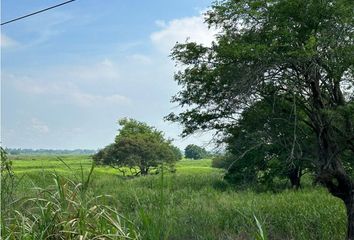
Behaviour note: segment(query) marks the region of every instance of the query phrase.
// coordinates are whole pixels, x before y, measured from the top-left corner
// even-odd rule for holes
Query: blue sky
[[[176,124],[163,121],[163,117],[178,108],[170,102],[170,97],[178,91],[178,87],[172,78],[176,68],[168,56],[171,48],[176,41],[183,42],[188,38],[208,45],[213,39],[214,32],[205,26],[201,13],[213,2],[208,0],[159,1],[155,0],[146,1],[136,0],[78,0],[65,6],[3,26],[1,33],[1,133],[3,145],[8,147],[69,149],[82,148],[96,149],[101,148],[113,141],[118,129],[117,120],[123,117],[129,117],[146,122],[165,132],[166,136],[175,139],[175,144],[181,148],[191,143],[207,146],[210,134],[200,134],[184,139],[178,138],[182,128]],[[62,2],[49,0],[3,0],[1,8],[2,22]]]

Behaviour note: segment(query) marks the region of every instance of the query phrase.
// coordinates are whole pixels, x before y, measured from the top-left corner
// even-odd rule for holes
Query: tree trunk
[[[301,168],[297,167],[294,167],[289,170],[288,176],[290,180],[291,186],[292,188],[299,189],[301,186]]]
[[[326,131],[322,131],[318,137],[319,141],[319,155],[320,168],[318,174],[318,181],[325,185],[331,194],[343,200],[347,210],[347,240],[354,240],[354,206],[353,183],[350,177],[346,172],[343,167],[342,163],[338,157],[338,150],[336,150],[338,147],[334,141],[330,138]]]
[[[345,202],[347,213],[348,228],[347,231],[347,239],[350,240],[354,240],[354,196],[352,192],[351,195],[347,198]]]
[[[320,165],[318,175],[318,181],[327,187],[327,188],[332,195],[339,198],[343,200],[347,210],[347,240],[354,240],[354,206],[353,183],[349,175],[345,171],[341,162],[337,155],[337,151],[332,151],[337,148],[335,142],[329,140],[331,140],[325,132],[322,132],[319,138],[319,161]]]
[[[347,240],[354,240],[354,226],[353,183],[350,177],[345,171],[339,156],[339,147],[335,137],[331,123],[331,121],[326,114],[325,111],[328,107],[326,105],[322,95],[318,77],[320,74],[315,71],[312,79],[310,82],[310,87],[312,94],[312,110],[310,116],[317,138],[318,154],[318,161],[317,180],[325,186],[333,196],[337,197],[343,200],[347,210]],[[342,103],[338,102],[339,106]]]
[[[147,167],[141,167],[140,170],[141,175],[145,176],[146,175],[148,174],[149,168]]]

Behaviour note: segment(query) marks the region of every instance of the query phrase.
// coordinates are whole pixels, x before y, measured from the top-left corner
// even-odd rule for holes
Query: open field
[[[223,172],[218,169],[211,168],[211,160],[183,160],[177,163],[177,171],[173,174],[169,173],[142,177],[130,178],[123,178],[117,174],[116,170],[106,167],[95,167],[89,186],[88,194],[93,196],[104,195],[110,195],[99,200],[103,204],[114,207],[125,217],[133,222],[135,230],[139,232],[141,239],[263,239],[258,234],[260,229],[256,223],[255,217],[259,220],[261,227],[268,239],[343,239],[345,235],[346,224],[345,209],[342,203],[321,188],[308,187],[298,191],[287,190],[280,193],[255,193],[251,191],[236,191],[222,179]],[[40,156],[21,156],[12,158],[14,171],[17,177],[22,177],[15,190],[15,198],[35,196],[38,190],[33,187],[47,188],[55,184],[53,172],[57,172],[61,176],[65,176],[78,182],[88,174],[92,163],[88,156],[62,156],[67,166],[54,157]],[[13,207],[21,210],[19,206],[15,205]]]

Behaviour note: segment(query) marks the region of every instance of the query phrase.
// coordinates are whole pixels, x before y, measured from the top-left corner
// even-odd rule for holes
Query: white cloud
[[[108,59],[104,59],[104,60],[96,62],[84,64],[75,64],[71,65],[55,66],[47,68],[40,69],[40,71],[27,71],[26,76],[22,75],[22,77],[12,73],[7,73],[1,72],[2,76],[5,80],[7,79],[18,80],[19,77],[22,80],[41,79],[46,81],[62,83],[65,82],[68,84],[94,84],[112,82],[116,83],[121,80],[120,68],[118,64]],[[28,86],[31,90],[35,91],[35,86]],[[42,87],[41,89],[37,89],[37,91],[43,91]]]
[[[97,102],[108,103],[127,103],[129,99],[112,91],[109,87],[116,85],[120,80],[120,75],[117,64],[108,59],[102,61],[85,65],[82,64],[65,66],[56,66],[52,68],[43,69],[40,71],[30,72],[25,75],[3,72],[0,74],[4,83],[10,84],[18,90],[29,95],[46,95],[51,99],[58,97],[58,103],[61,99],[65,102],[71,101],[81,106],[87,105],[83,103],[92,104]]]
[[[31,125],[32,129],[33,129],[41,134],[45,134],[49,132],[49,128],[45,123],[41,121],[36,118],[32,118],[31,121]]]
[[[108,95],[97,95],[93,94],[85,93],[79,91],[77,92],[73,92],[69,97],[73,99],[76,104],[82,107],[89,107],[95,105],[115,105],[128,104],[131,102],[130,99],[124,96],[118,94]]]
[[[152,59],[148,56],[141,54],[134,54],[127,57],[135,62],[143,64],[150,64],[152,63]]]
[[[84,83],[92,82],[115,81],[120,80],[120,74],[118,68],[119,68],[115,63],[108,59],[104,59],[103,61],[97,63],[82,65],[78,65],[71,67],[66,66],[62,69],[58,69],[61,73],[61,78],[75,82],[86,82]]]
[[[50,99],[52,102],[62,104],[74,104],[80,107],[102,106],[113,105],[123,105],[130,104],[131,100],[127,97],[117,93],[109,94],[100,94],[87,92],[83,90],[78,85],[73,82],[69,81],[49,81],[45,78],[41,79],[33,78],[26,76],[17,76],[8,74],[4,74],[3,79],[8,82],[12,83],[16,90],[31,96],[42,96],[43,98]]]
[[[179,19],[175,19],[170,21],[166,23],[166,22],[160,20],[156,21],[156,25],[162,29],[151,34],[150,38],[153,43],[158,49],[164,53],[169,53],[172,47],[178,42],[185,42],[188,38],[188,40],[197,42],[210,47],[212,41],[215,39],[215,34],[218,32],[214,29],[208,29],[207,25],[204,21],[202,14],[201,16],[188,17]]]
[[[0,41],[1,48],[10,48],[15,47],[19,45],[18,42],[13,39],[2,33],[1,34],[1,43]]]
[[[24,93],[31,95],[65,95],[67,91],[68,92],[72,92],[72,91],[76,90],[76,86],[71,83],[66,82],[58,83],[40,80],[35,80],[30,77],[22,76],[12,76],[11,79],[16,89]],[[3,79],[7,80],[6,75]]]
[[[166,22],[163,20],[156,20],[155,23],[158,27],[165,28],[166,26]]]

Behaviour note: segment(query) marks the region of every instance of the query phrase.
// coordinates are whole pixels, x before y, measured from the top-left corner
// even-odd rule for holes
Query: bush
[[[203,148],[193,144],[189,144],[185,149],[185,156],[186,158],[195,159],[200,159],[204,158],[208,155],[206,150]]]
[[[29,197],[15,201],[16,205],[12,204],[7,210],[9,214],[2,218],[2,235],[7,239],[140,239],[139,234],[132,222],[123,217],[115,208],[102,204],[102,199],[109,197],[104,195],[95,196],[89,191],[88,186],[93,169],[93,166],[86,180],[76,183],[68,178],[62,177],[57,174],[53,174],[53,179],[54,185],[43,188],[35,188],[37,194],[33,197]]]
[[[227,169],[227,168],[229,164],[228,158],[224,155],[218,155],[220,156],[215,156],[212,160],[212,167],[216,168]]]

